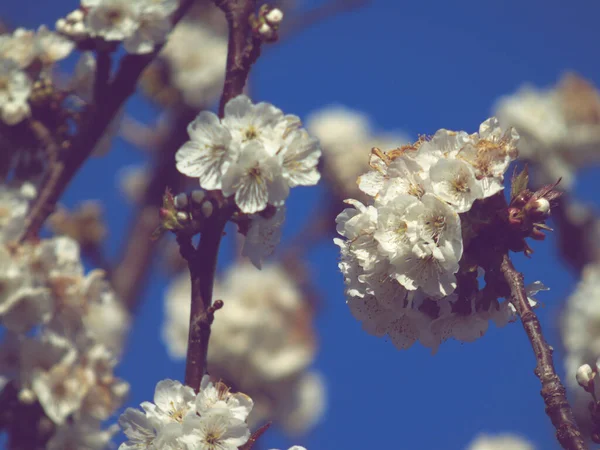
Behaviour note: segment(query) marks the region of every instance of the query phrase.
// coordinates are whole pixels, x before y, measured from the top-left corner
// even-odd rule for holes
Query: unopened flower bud
[[[186,222],[189,218],[188,214],[180,211],[181,212],[177,212],[176,217],[178,221],[182,222]]]
[[[207,201],[203,203],[201,207],[202,214],[207,218],[209,218],[212,214],[214,209],[212,203],[209,201]]]
[[[174,197],[174,203],[176,208],[181,209],[186,208],[188,204],[188,199],[187,194],[183,193],[181,193]]]
[[[535,200],[535,201],[531,202],[527,205],[527,209],[530,216],[531,216],[537,220],[547,218],[550,214],[550,203],[547,199],[542,197]]]
[[[585,389],[588,390],[593,382],[593,379],[595,375],[590,365],[588,364],[584,364],[577,369],[576,375],[576,379],[579,385]]]
[[[205,192],[202,190],[193,190],[191,194],[192,201],[198,204],[201,204],[203,201],[205,197]]]
[[[279,25],[282,21],[283,17],[283,13],[280,9],[276,8],[274,8],[265,15],[265,19],[270,25],[274,26]]]
[[[71,33],[76,35],[80,35],[85,34],[86,30],[85,25],[82,23],[84,22],[75,22],[77,23],[73,24]]]
[[[261,37],[268,40],[273,38],[274,34],[274,30],[266,23],[262,23],[258,29],[258,33],[259,33]]]

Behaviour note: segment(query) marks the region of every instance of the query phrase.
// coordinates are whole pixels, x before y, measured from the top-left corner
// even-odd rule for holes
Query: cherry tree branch
[[[542,386],[541,394],[546,406],[546,412],[555,428],[557,438],[563,448],[570,450],[582,450],[587,448],[585,444],[566,397],[566,392],[555,370],[552,356],[553,350],[544,338],[539,320],[529,304],[524,286],[524,276],[514,268],[508,254],[504,254],[500,267],[502,273],[511,293],[510,301],[521,318],[521,322],[533,348],[537,363],[535,371],[536,376],[540,379]]]
[[[217,260],[221,238],[226,224],[236,209],[235,204],[230,200],[220,199],[213,212],[207,219],[202,230],[198,247],[194,247],[191,241],[191,236],[177,236],[181,254],[188,262],[191,284],[191,305],[185,375],[185,384],[198,391],[201,380],[207,369],[207,356],[211,327],[215,310],[222,306],[222,302],[212,304],[212,296]],[[216,5],[225,12],[229,28],[228,52],[224,86],[219,108],[219,116],[224,117],[224,108],[228,101],[242,93],[251,67],[260,54],[260,40],[254,36],[249,20],[256,8],[256,0],[215,0]]]
[[[94,83],[94,91],[95,103],[84,115],[80,130],[74,138],[69,148],[59,152],[57,160],[51,166],[42,183],[39,194],[33,203],[25,220],[24,232],[20,241],[35,239],[48,216],[53,212],[58,201],[82,165],[91,154],[118,111],[130,95],[134,93],[139,76],[161,50],[162,46],[158,46],[153,52],[147,55],[128,55],[122,58],[117,73],[112,81],[108,81],[110,73],[110,55],[102,50],[98,52],[96,75]],[[183,0],[174,15],[173,24],[177,23],[194,2],[194,0]]]

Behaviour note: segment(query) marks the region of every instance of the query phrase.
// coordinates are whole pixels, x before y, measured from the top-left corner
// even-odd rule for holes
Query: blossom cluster
[[[324,389],[319,375],[307,369],[314,359],[316,350],[313,330],[311,326],[312,316],[308,303],[288,274],[278,266],[270,265],[259,271],[247,264],[239,264],[231,267],[222,280],[215,285],[214,298],[223,299],[225,306],[219,310],[212,326],[211,339],[208,354],[208,365],[211,375],[227,382],[250,395],[256,404],[250,417],[250,424],[257,424],[264,420],[276,420],[289,432],[300,432],[309,428],[318,420],[323,409]],[[163,326],[163,339],[172,358],[185,358],[188,337],[191,289],[189,275],[185,274],[175,280],[167,292],[165,300],[166,320]]]
[[[252,214],[262,212],[268,205],[283,207],[291,187],[316,184],[320,176],[316,167],[321,153],[317,141],[308,135],[297,116],[283,114],[281,110],[267,103],[254,104],[243,94],[227,102],[222,120],[210,111],[202,111],[187,129],[191,139],[179,149],[176,155],[176,167],[182,174],[199,179],[200,186],[207,190],[221,190],[226,197],[235,195],[235,202],[243,213]]]
[[[513,126],[517,128],[521,136],[519,147],[521,157],[534,162],[542,183],[551,183],[562,177],[561,186],[569,189],[574,182],[576,169],[600,162],[600,93],[591,83],[575,74],[566,74],[554,88],[540,89],[527,85],[512,95],[501,98],[495,106],[495,113],[502,126]]]
[[[31,114],[30,99],[35,88],[43,80],[50,79],[51,74],[50,70],[54,63],[68,57],[75,45],[69,40],[49,30],[43,25],[36,31],[19,28],[12,33],[0,35],[0,120],[7,125],[16,125],[22,121]]]
[[[172,27],[171,16],[178,6],[178,0],[81,0],[80,8],[72,12],[64,18],[57,20],[56,27],[58,31],[74,40],[80,40],[90,38],[101,38],[109,42],[122,42],[126,51],[132,54],[146,54],[151,52],[165,41]]]
[[[421,137],[416,143],[385,152],[373,148],[370,164],[372,169],[358,180],[359,189],[371,199],[366,205],[356,200],[346,200],[350,206],[337,216],[337,231],[343,238],[336,238],[335,242],[341,249],[340,268],[345,278],[347,301],[351,311],[369,333],[381,336],[387,335],[398,348],[408,348],[418,339],[423,345],[436,349],[441,342],[451,337],[465,341],[473,340],[484,334],[491,318],[501,325],[512,319],[514,313],[507,302],[484,301],[482,291],[459,296],[455,291],[464,250],[477,232],[469,213],[475,204],[502,191],[505,171],[517,154],[516,145],[519,136],[513,129],[503,132],[494,117],[482,123],[478,134],[440,130],[431,138]],[[461,274],[477,282],[477,267],[467,267]]]
[[[355,198],[361,200],[366,200],[367,196],[359,190],[356,182],[357,178],[369,169],[368,155],[365,153],[365,149],[374,147],[385,148],[392,148],[396,142],[405,142],[409,140],[402,132],[384,133],[374,131],[368,117],[360,112],[341,106],[330,106],[314,112],[307,119],[307,130],[319,140],[323,153],[324,164],[323,169],[325,178],[331,185],[334,191],[340,199],[349,198]]]
[[[153,403],[144,401],[141,405],[142,411],[129,407],[119,419],[119,423],[128,440],[119,446],[119,450],[131,450],[143,448],[162,449],[214,450],[212,449],[236,450],[248,441],[251,434],[246,421],[253,407],[253,400],[245,394],[231,392],[223,382],[212,383],[208,375],[204,375],[197,395],[192,388],[172,380],[162,380],[156,386]]]
[[[110,439],[115,429],[101,430],[100,423],[110,417],[121,404],[128,392],[128,384],[114,376],[113,370],[122,349],[122,339],[128,325],[128,317],[106,280],[102,270],[93,270],[86,275],[80,257],[78,244],[70,238],[57,237],[19,245],[12,242],[22,228],[28,200],[35,195],[34,187],[27,185],[11,188],[4,185],[0,200],[0,320],[6,331],[0,345],[0,377],[4,390],[9,385],[18,392],[20,401],[27,403],[39,402],[47,416],[56,425],[56,432],[48,444],[49,448],[80,448],[85,442],[91,448],[103,448]]]

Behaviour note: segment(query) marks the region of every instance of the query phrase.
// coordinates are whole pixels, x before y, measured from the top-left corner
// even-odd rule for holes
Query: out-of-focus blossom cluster
[[[502,126],[513,126],[517,128],[521,137],[519,148],[521,157],[532,161],[540,169],[541,183],[551,183],[562,177],[561,187],[570,188],[574,182],[576,169],[600,161],[600,93],[586,80],[574,74],[566,74],[556,86],[548,89],[539,89],[528,85],[521,88],[517,93],[500,99],[495,108],[495,113]]]
[[[222,120],[210,111],[202,111],[188,127],[190,140],[179,149],[176,155],[176,167],[183,175],[198,178],[201,188],[208,190],[221,190],[225,197],[232,196],[241,213],[245,213],[250,221],[246,235],[248,241],[243,252],[258,266],[263,258],[270,254],[279,240],[279,229],[284,219],[284,206],[291,187],[316,185],[320,177],[317,166],[321,152],[316,139],[310,137],[297,116],[283,114],[281,110],[268,103],[253,104],[244,94],[227,102]]]
[[[49,30],[43,25],[36,31],[19,28],[9,34],[0,34],[0,120],[7,125],[16,125],[22,121],[31,114],[32,103],[36,102],[38,97],[43,96],[46,85],[51,81],[51,69],[55,63],[67,57],[74,48],[74,44],[69,40]]]
[[[337,216],[337,231],[343,238],[334,239],[341,250],[340,268],[345,278],[347,302],[353,314],[370,334],[389,337],[398,349],[408,348],[417,340],[435,351],[441,342],[452,337],[461,341],[472,341],[484,335],[491,318],[500,326],[513,319],[514,312],[508,302],[499,303],[496,298],[486,298],[484,292],[477,289],[478,267],[463,261],[463,251],[476,236],[481,219],[473,208],[475,204],[502,191],[505,171],[516,155],[517,133],[511,129],[503,133],[496,119],[492,118],[482,123],[478,134],[440,130],[430,138],[422,137],[416,143],[385,152],[374,149],[371,156],[371,170],[359,178],[359,188],[371,199],[365,204],[353,199],[345,201],[351,206]],[[457,282],[462,278],[471,288],[457,291]]]
[[[535,450],[533,444],[517,435],[506,433],[494,435],[482,434],[476,437],[474,441],[469,445],[468,450]]]
[[[408,138],[400,133],[375,133],[366,115],[348,108],[340,106],[330,106],[311,114],[307,120],[307,128],[312,135],[318,138],[323,152],[323,174],[331,184],[338,197],[342,199],[351,198],[366,200],[367,196],[358,188],[357,181],[358,177],[369,170],[369,158],[365,150],[373,147],[386,148],[392,148],[399,142],[409,142]]]
[[[128,384],[114,376],[113,370],[121,351],[123,335],[128,325],[128,317],[109,286],[102,270],[94,270],[85,275],[78,244],[70,238],[59,237],[18,245],[13,242],[22,229],[29,199],[35,195],[34,187],[26,184],[15,189],[3,185],[0,200],[0,321],[5,330],[0,349],[2,387],[7,390],[9,385],[17,391],[21,402],[30,403],[38,401],[46,414],[56,426],[56,433],[48,444],[49,448],[81,448],[84,444],[91,448],[104,448],[115,429],[101,431],[100,423],[110,417],[121,404],[129,389]]]
[[[231,393],[228,387],[222,382],[212,383],[207,375],[202,380],[198,394],[191,388],[173,380],[161,380],[155,388],[154,403],[144,401],[141,405],[142,411],[129,407],[120,418],[119,423],[128,440],[119,446],[119,450],[149,449],[164,450],[172,449],[203,450],[236,450],[248,441],[251,434],[246,421],[253,407],[253,400],[243,393]]]
[[[226,305],[216,313],[212,329],[208,357],[208,370],[213,378],[222,380],[251,396],[256,404],[250,418],[250,424],[256,424],[264,420],[275,420],[290,432],[302,432],[309,428],[319,419],[324,407],[324,389],[320,376],[308,369],[314,358],[316,350],[311,311],[298,288],[284,271],[278,266],[267,266],[260,272],[248,264],[239,264],[231,267],[225,276],[215,287],[214,298],[222,299]],[[166,295],[166,321],[163,328],[163,337],[172,358],[185,358],[189,326],[190,300],[191,295],[189,275],[185,274],[174,281]]]
[[[567,386],[574,396],[574,410],[579,421],[582,425],[589,421],[589,414],[588,405],[591,400],[590,394],[580,387],[584,387],[589,392],[593,392],[600,399],[600,383],[597,376],[598,370],[597,366],[600,356],[600,264],[592,263],[584,268],[582,278],[575,291],[567,301],[561,317],[561,329],[562,339],[566,354],[565,361],[566,380]],[[584,370],[589,367],[589,371]]]
[[[171,16],[178,6],[178,0],[81,0],[80,8],[75,10],[65,17],[58,20],[56,24],[57,31],[76,41],[92,38],[100,38],[108,42],[122,42],[126,51],[132,54],[146,54],[151,52],[165,41],[172,27]]]

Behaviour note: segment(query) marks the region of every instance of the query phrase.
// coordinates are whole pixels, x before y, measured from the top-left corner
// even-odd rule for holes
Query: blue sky
[[[457,129],[473,132],[488,115],[496,97],[514,91],[523,81],[542,86],[553,84],[562,73],[570,68],[600,85],[600,61],[597,56],[599,3],[588,1],[543,0],[482,2],[473,0],[400,2],[393,0],[375,0],[368,6],[317,25],[267,50],[252,71],[253,98],[272,102],[286,112],[303,116],[329,103],[340,103],[367,113],[381,130],[404,130],[412,134],[431,134],[440,128]],[[337,270],[337,252],[332,242],[326,241],[309,253],[312,274],[323,300],[317,322],[320,350],[315,367],[324,373],[328,387],[328,409],[323,421],[309,434],[291,442],[274,432],[268,432],[263,448],[301,444],[312,450],[389,448],[413,450],[463,450],[477,433],[510,431],[524,435],[540,449],[556,449],[552,427],[543,410],[538,381],[533,374],[534,358],[520,323],[498,330],[492,327],[485,337],[472,344],[446,343],[434,357],[420,345],[399,353],[389,341],[365,335],[344,304],[342,277]],[[166,378],[182,379],[184,365],[170,362],[159,337],[166,280],[157,274],[148,285],[119,374],[133,383],[129,406],[151,399],[156,381]],[[131,214],[114,183],[117,167],[141,161],[141,156],[120,140],[107,157],[89,162],[73,183],[64,200],[68,206],[90,197],[104,200],[111,232],[107,251],[115,255]],[[559,308],[577,280],[557,259],[551,236],[546,242],[535,242],[533,260],[516,257],[517,267],[525,272],[527,282],[541,280],[552,288],[538,297],[545,304],[538,313],[551,343],[560,348],[557,330]],[[34,27],[41,23],[52,25],[59,16],[77,7],[75,1],[7,0],[0,3],[0,16],[19,26]],[[285,233],[288,237],[316,212],[324,187],[295,189],[290,199]],[[596,172],[590,168],[579,178],[575,192],[581,199],[598,204]],[[128,113],[150,122],[157,113],[139,98],[130,103]],[[297,0],[306,8],[318,5],[320,1]],[[557,352],[557,366],[562,370],[561,352]]]

